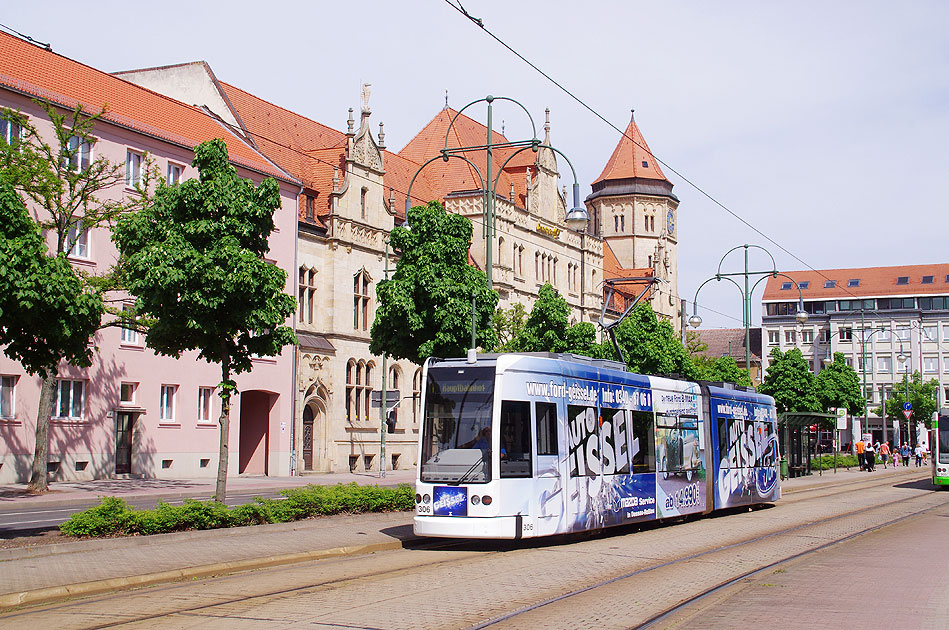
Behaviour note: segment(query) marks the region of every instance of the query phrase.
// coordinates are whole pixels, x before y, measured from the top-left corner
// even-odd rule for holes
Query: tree
[[[647,302],[643,302],[636,306],[626,319],[614,329],[617,341],[624,353],[628,368],[634,372],[644,374],[677,374],[694,379],[700,376],[696,367],[686,352],[685,348],[676,336],[672,325],[666,320],[660,320]],[[605,341],[599,349],[601,356],[618,359],[610,341]]]
[[[696,358],[703,355],[708,348],[708,344],[702,341],[700,333],[695,330],[686,330],[686,343],[685,345],[687,353],[694,358]]]
[[[785,354],[777,347],[770,352],[771,360],[763,382],[758,388],[758,392],[772,396],[775,400],[777,411],[782,414],[789,411],[808,412],[819,411],[820,405],[815,394],[814,375],[808,370],[808,365],[800,349],[794,347]]]
[[[694,358],[696,365],[699,370],[701,379],[711,381],[729,382],[740,386],[751,387],[752,385],[749,373],[746,369],[739,367],[734,358],[729,356],[723,356],[712,359],[703,356]]]
[[[408,211],[407,219],[411,228],[395,227],[390,234],[390,244],[401,254],[392,278],[378,283],[376,316],[371,328],[370,352],[421,363],[429,356],[463,356],[471,341],[472,298],[475,299],[475,325],[478,344],[484,348],[495,348],[497,341],[496,333],[491,323],[491,317],[497,305],[499,295],[488,288],[486,275],[467,263],[473,225],[467,218],[447,212],[439,202],[433,201],[424,206],[415,206]]]
[[[834,353],[833,362],[825,366],[818,374],[815,380],[815,393],[821,408],[825,411],[830,412],[839,407],[846,407],[851,415],[862,413],[865,401],[861,393],[858,375],[852,366],[847,365],[844,353]]]
[[[932,415],[938,408],[938,400],[939,382],[935,379],[924,382],[919,371],[914,371],[908,383],[909,401],[912,406],[912,420],[924,423],[927,429],[931,427]],[[904,404],[907,400],[906,392],[908,375],[904,374],[903,378],[900,383],[894,385],[885,404],[886,419],[895,420],[901,422],[907,422],[903,414]]]
[[[124,275],[129,293],[135,296],[137,312],[152,319],[145,344],[160,354],[178,358],[184,351],[199,350],[199,357],[221,366],[220,451],[215,499],[224,502],[227,471],[230,399],[236,388],[233,376],[252,370],[252,356],[276,356],[284,346],[296,343],[294,332],[284,322],[295,311],[295,300],[284,292],[288,273],[263,259],[269,248],[267,239],[274,229],[273,213],[281,206],[278,182],[268,177],[257,187],[249,180],[240,178],[229,160],[223,140],[214,140],[198,145],[192,165],[199,169],[200,177],[171,187],[160,186],[151,202],[142,211],[120,220],[112,235],[124,259]]]
[[[566,301],[552,285],[546,282],[541,288],[531,311],[518,335],[508,345],[508,350],[520,352],[565,352],[588,356],[599,356],[600,348],[596,341],[596,328],[591,322],[580,322],[573,325],[568,324],[569,306]]]
[[[494,350],[498,352],[506,352],[512,350],[511,344],[521,333],[525,325],[527,314],[524,304],[516,303],[507,309],[498,308],[495,312],[493,320],[493,324],[498,343]]]
[[[49,256],[46,244],[25,206],[8,182],[0,177],[0,287],[0,345],[7,356],[21,363],[27,372],[42,379],[36,427],[36,442],[29,487],[32,492],[44,492],[48,486],[47,469],[49,420],[52,414],[57,368],[62,360],[80,367],[90,366],[93,354],[89,341],[102,320],[104,306],[100,295],[83,284],[64,255]]]
[[[52,124],[53,141],[48,143],[26,117],[12,110],[4,109],[0,117],[16,130],[9,143],[0,139],[0,170],[7,185],[38,207],[36,226],[55,239],[55,261],[40,262],[38,256],[48,257],[45,247],[32,242],[21,253],[8,249],[8,254],[21,258],[14,266],[27,275],[20,277],[21,304],[8,303],[3,326],[9,332],[19,323],[34,323],[33,329],[26,327],[16,349],[4,351],[23,362],[25,370],[42,377],[36,424],[36,439],[29,488],[33,492],[47,491],[48,430],[55,392],[57,367],[63,360],[87,367],[92,357],[80,350],[89,344],[96,327],[88,328],[92,317],[103,314],[101,292],[114,284],[76,271],[66,262],[66,255],[82,242],[81,235],[91,229],[108,225],[129,210],[129,204],[101,198],[101,194],[122,180],[122,169],[101,156],[90,161],[91,147],[96,143],[91,131],[105,110],[89,116],[80,105],[68,113],[62,113],[46,101],[35,101],[44,111]],[[49,315],[54,319],[41,322],[39,314],[43,307],[32,298],[38,291],[64,308]],[[8,196],[5,213],[19,213]],[[18,229],[21,235],[34,230],[21,225]],[[60,283],[58,291],[46,285]]]

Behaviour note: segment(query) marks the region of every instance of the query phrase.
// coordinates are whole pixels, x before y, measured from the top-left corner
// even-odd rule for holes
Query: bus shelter
[[[812,412],[786,412],[779,415],[778,429],[780,450],[782,455],[781,468],[782,478],[797,477],[810,474],[810,465],[811,459],[817,449],[820,433],[820,425],[835,422],[836,416],[832,414]]]

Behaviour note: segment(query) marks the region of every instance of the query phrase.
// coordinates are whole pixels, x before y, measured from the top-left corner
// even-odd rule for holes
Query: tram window
[[[541,402],[535,402],[536,427],[538,455],[558,455],[559,453],[557,434],[557,421],[556,404]]]
[[[596,407],[590,407],[569,405],[568,410],[569,444],[570,453],[569,460],[571,477],[596,476],[600,473],[600,465]]]
[[[627,442],[627,414],[626,410],[608,409],[601,409],[601,421],[600,426],[603,438],[602,443],[603,448],[601,453],[603,474],[629,474],[630,470],[629,463],[629,456]]]
[[[696,469],[699,465],[701,454],[698,426],[698,419],[694,416],[684,416],[680,417],[663,415],[658,415],[656,419],[656,441],[659,453],[659,470],[664,472],[677,473]]]
[[[530,404],[525,401],[510,401],[504,400],[501,405],[500,425],[501,437],[500,466],[500,476],[504,478],[531,477],[531,459]]]
[[[656,472],[655,436],[652,413],[643,411],[632,411],[632,445],[631,449],[633,474]]]
[[[719,455],[721,460],[727,460],[732,468],[744,468],[754,464],[748,460],[748,449],[754,446],[747,443],[748,423],[744,419],[736,418],[719,418]]]

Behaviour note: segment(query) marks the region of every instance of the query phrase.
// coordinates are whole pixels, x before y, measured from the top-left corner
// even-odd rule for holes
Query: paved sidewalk
[[[123,588],[338,556],[402,548],[403,541],[414,540],[411,527],[412,514],[407,512],[326,517],[293,523],[127,538],[81,541],[25,548],[0,550],[0,610],[23,604],[47,602],[73,596],[107,592]],[[788,494],[819,486],[853,482],[871,477],[891,478],[895,481],[925,478],[928,468],[879,469],[872,473],[842,469],[781,482],[784,490]],[[97,486],[93,488],[76,488],[74,492],[95,492],[102,489]],[[129,492],[139,492],[143,489],[125,488]],[[411,476],[411,471],[397,472]],[[302,483],[310,482],[310,478],[303,478]]]

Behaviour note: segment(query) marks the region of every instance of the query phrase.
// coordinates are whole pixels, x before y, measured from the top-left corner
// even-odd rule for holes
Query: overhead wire
[[[566,87],[490,30],[484,23],[484,19],[474,17],[465,9],[460,0],[445,0],[443,1],[477,26],[490,37],[553,84],[578,104],[604,123],[637,146],[695,190],[741,223],[803,265],[809,270],[816,273],[826,281],[835,279],[829,277],[821,270],[815,268],[727,206],[663,159],[653,153],[650,149],[631,137]],[[855,299],[864,299],[846,288],[845,292]],[[865,312],[876,313],[879,318],[885,317],[878,309]],[[937,339],[937,347],[942,348]]]

